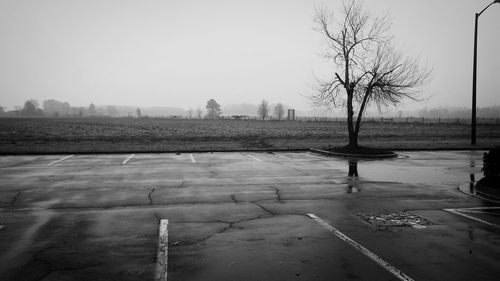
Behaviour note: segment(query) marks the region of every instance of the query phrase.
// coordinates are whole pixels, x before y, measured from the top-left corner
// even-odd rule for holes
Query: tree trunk
[[[349,139],[348,147],[358,147],[357,136],[355,133],[354,126],[354,122],[353,117],[354,113],[353,106],[353,96],[354,90],[353,88],[349,88],[348,90],[347,88],[347,98],[348,96],[347,103],[347,109],[348,113],[347,120],[348,131]]]
[[[356,119],[356,123],[353,131],[352,138],[350,133],[349,141],[349,146],[356,147],[358,146],[358,138],[362,120],[363,114],[367,103],[370,97],[371,93],[371,89],[370,88],[366,90],[366,91],[359,109],[358,115]],[[352,146],[351,143],[351,138],[352,140]]]
[[[348,147],[355,148],[359,147],[358,146],[358,135],[353,131],[349,131],[349,140]]]

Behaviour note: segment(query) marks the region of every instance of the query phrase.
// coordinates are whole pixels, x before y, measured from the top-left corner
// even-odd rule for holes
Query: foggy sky
[[[342,1],[274,0],[239,1],[235,0],[155,0],[135,1],[113,0],[0,0],[0,106],[11,108],[33,97],[41,102],[46,99],[66,101],[75,106],[86,106],[91,103],[143,106],[175,106],[185,108],[203,107],[208,99],[213,98],[221,104],[256,103],[264,99],[272,103],[282,102],[294,108],[306,109],[311,107],[306,96],[311,93],[315,74],[320,75],[326,68],[319,55],[324,49],[321,36],[313,30],[314,4],[325,4],[331,7],[339,7]],[[365,1],[365,7],[376,16],[388,12],[393,20],[392,32],[400,49],[410,55],[419,57],[422,64],[433,68],[433,78],[423,94],[431,98],[423,103],[407,102],[403,109],[444,106],[469,106],[471,102],[474,13],[485,7],[491,1],[453,0],[385,0],[381,1]],[[500,105],[500,4],[494,4],[479,19],[478,64],[478,106]]]

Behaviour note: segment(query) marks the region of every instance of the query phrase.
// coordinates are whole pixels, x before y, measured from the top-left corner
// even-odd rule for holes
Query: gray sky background
[[[214,98],[221,104],[256,103],[264,99],[272,103],[280,102],[299,109],[310,109],[307,97],[314,82],[313,74],[321,75],[326,68],[319,55],[324,48],[321,36],[313,30],[314,4],[322,4],[338,8],[342,1],[278,0],[254,0],[250,1],[224,0],[149,0],[141,1],[111,0],[0,0],[0,106],[11,108],[31,98],[40,100],[51,99],[66,101],[75,106],[86,106],[92,102],[98,105],[175,106],[186,108],[203,107],[208,99]],[[433,67],[433,78],[423,94],[432,97],[424,103],[407,102],[402,109],[445,106],[470,106],[471,99],[474,14],[489,4],[490,0],[366,0],[364,6],[375,15],[388,12],[393,20],[393,32],[399,47],[410,55],[420,57],[421,63]],[[494,4],[479,19],[478,106],[500,105],[500,4]]]

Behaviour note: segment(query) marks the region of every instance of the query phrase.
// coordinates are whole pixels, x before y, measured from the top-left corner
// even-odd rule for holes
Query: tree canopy
[[[220,105],[213,99],[211,99],[207,102],[206,106],[207,112],[207,118],[210,119],[217,119],[220,117],[221,111]]]

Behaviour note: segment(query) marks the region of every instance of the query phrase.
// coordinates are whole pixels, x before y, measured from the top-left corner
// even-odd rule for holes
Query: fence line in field
[[[432,124],[471,124],[471,119],[465,118],[433,118],[411,117],[365,117],[362,122],[373,123],[409,123]],[[309,122],[346,122],[346,118],[319,117],[296,117],[296,121]],[[477,121],[478,124],[500,124],[500,118],[478,118]]]
[[[471,118],[442,118],[438,117],[434,118],[423,117],[364,117],[362,122],[369,123],[409,123],[432,124],[471,124]],[[287,118],[278,119],[273,117],[269,117],[263,120],[264,119],[254,116],[220,116],[217,120],[239,120],[268,121],[311,122],[346,122],[346,117],[314,117],[296,116],[294,120],[287,120]],[[199,118],[195,117],[181,116],[176,116],[144,115],[140,117],[134,116],[118,116],[114,117],[108,116],[95,116],[73,117],[68,117],[64,116],[60,117],[52,117],[46,116],[40,117],[13,117],[15,118],[27,119],[34,118],[43,118],[47,119],[56,118],[65,118],[88,119],[96,118],[125,119],[157,119],[180,120],[209,120],[204,117]],[[477,118],[477,124],[481,124],[500,125],[500,117],[495,118]],[[14,118],[12,117],[0,117],[5,119]]]
[[[442,118],[438,117],[434,118],[422,117],[364,117],[362,122],[373,123],[409,123],[432,124],[471,124],[471,118]],[[287,120],[287,118],[277,119],[278,118],[271,117],[264,119],[254,116],[220,116],[218,120],[239,120],[284,121],[309,122],[346,122],[346,118],[342,117],[312,117],[296,116],[294,120]],[[201,118],[182,116],[146,116],[145,118],[159,118],[166,119],[189,120],[196,120],[207,119],[205,118]],[[500,118],[477,118],[477,124],[493,124],[500,125]]]

